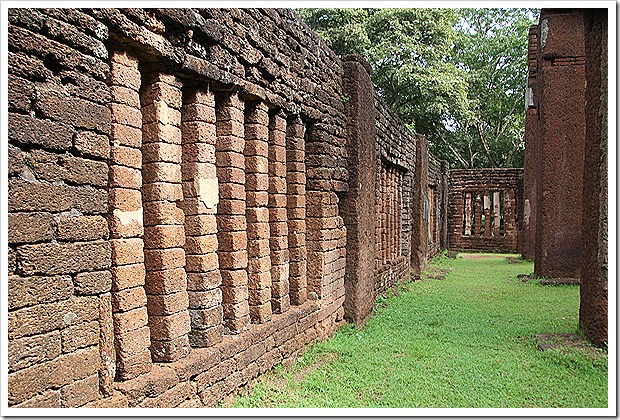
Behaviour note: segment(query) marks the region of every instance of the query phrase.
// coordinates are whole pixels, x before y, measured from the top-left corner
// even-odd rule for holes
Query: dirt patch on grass
[[[572,349],[574,349],[582,351],[594,358],[599,358],[603,356],[604,352],[594,346],[584,337],[577,334],[537,334],[536,337],[538,340],[538,350],[545,351],[551,349],[556,349],[566,354]]]
[[[317,370],[321,365],[329,363],[335,360],[339,354],[330,352],[331,353],[325,353],[315,360],[309,365],[303,368],[296,372],[294,377],[295,381],[300,382],[313,372]]]
[[[460,254],[458,255],[464,259],[472,260],[483,259],[485,259],[496,258],[497,257],[492,255],[472,254]]]
[[[433,267],[429,267],[421,274],[420,278],[423,279],[432,279],[443,280],[445,279],[448,272],[448,269]]]

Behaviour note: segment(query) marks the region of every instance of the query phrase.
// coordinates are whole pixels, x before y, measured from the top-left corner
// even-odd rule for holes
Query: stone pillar
[[[428,153],[428,143],[425,137],[421,136],[416,136],[416,147],[415,166],[413,182],[412,240],[411,267],[414,274],[418,274],[425,269],[428,252],[428,239],[427,235],[428,211],[428,199],[427,195],[428,177],[428,166],[429,162]],[[471,203],[471,199],[467,202]],[[471,225],[471,218],[469,222]]]
[[[185,87],[181,116],[182,120],[182,178],[184,199],[181,204],[185,215],[185,240],[187,287],[188,292],[191,329],[189,336],[192,347],[207,347],[222,341],[222,302],[221,280],[217,252],[218,246],[216,216],[217,205],[219,201],[219,189],[216,168],[215,150],[216,146],[215,105],[214,95],[206,85]],[[168,288],[174,287],[169,283]]]
[[[290,308],[289,283],[289,263],[288,238],[287,195],[286,174],[287,170],[286,163],[286,120],[283,113],[275,113],[270,116],[268,157],[269,157],[268,171],[269,175],[269,199],[268,197],[271,267],[271,302],[273,313],[284,313]]]
[[[141,193],[142,181],[141,171],[142,167],[142,115],[140,111],[140,95],[141,77],[138,67],[138,59],[127,52],[113,50],[110,54],[110,68],[109,81],[112,98],[111,105],[112,127],[110,139],[109,206],[109,228],[112,251],[112,291],[109,305],[112,309],[115,354],[109,354],[106,363],[108,367],[101,377],[111,379],[127,380],[150,371],[152,366],[150,350],[150,333],[147,323],[147,304],[145,290],[144,242],[142,237],[144,233],[143,206]],[[116,372],[114,372],[114,362],[116,362]],[[105,388],[110,388],[112,384],[108,384]]]
[[[581,10],[543,9],[540,20],[540,28],[537,81],[539,85],[539,123],[541,127],[540,145],[537,152],[541,160],[537,193],[535,273],[540,276],[565,277],[578,277],[580,269],[582,238],[583,155],[585,136],[584,106],[585,102],[585,72],[583,19]]]
[[[448,230],[449,232],[448,209],[449,205],[448,200],[449,193],[448,189],[448,185],[449,163],[443,159],[441,162],[441,195],[440,218],[441,230],[440,247],[443,251],[448,248]]]
[[[465,192],[465,206],[464,210],[465,220],[465,229],[464,236],[471,236],[472,232],[472,225],[473,197],[471,192]]]
[[[269,321],[272,315],[271,296],[271,262],[269,240],[269,219],[268,196],[269,179],[268,170],[268,132],[269,118],[267,105],[263,103],[246,104],[245,121],[245,137],[246,195],[246,210],[248,245],[248,272],[249,306],[251,322],[256,323],[263,323]]]
[[[152,65],[150,73],[145,73],[141,95],[144,127],[143,134],[143,184],[142,193],[145,204],[145,223],[144,242],[146,270],[146,286],[151,344],[151,353],[154,361],[171,362],[186,356],[190,351],[188,333],[190,329],[190,319],[188,309],[187,281],[185,271],[185,216],[178,203],[183,199],[181,168],[181,122],[182,82],[175,76],[158,71]]]
[[[501,201],[501,196],[499,191],[493,191],[492,196],[492,205],[493,209],[492,214],[493,221],[492,226],[492,236],[499,238],[500,236],[501,220],[500,213],[502,204]]]
[[[584,9],[586,68],[586,134],[583,199],[583,242],[581,268],[580,311],[579,320],[589,339],[599,346],[605,346],[608,341],[608,189],[607,183],[608,137],[608,100],[607,96],[608,86],[607,74],[608,68],[608,34],[607,9]]]
[[[485,219],[484,233],[484,237],[490,237],[491,235],[491,211],[490,209],[491,205],[490,196],[490,192],[485,190],[484,194],[484,198],[483,202]]]
[[[538,124],[538,105],[535,100],[536,93],[538,89],[536,76],[537,72],[537,63],[536,58],[538,34],[538,26],[534,26],[529,29],[528,48],[528,76],[526,92],[525,143],[524,166],[524,186],[522,230],[522,241],[521,252],[524,259],[533,260],[535,255],[536,237],[537,192],[540,175],[538,171],[540,165],[539,160],[539,141],[541,133]]]
[[[287,127],[286,144],[287,150],[286,156],[287,170],[287,210],[289,255],[290,259],[289,274],[289,285],[291,304],[300,305],[306,301],[307,295],[307,260],[306,237],[306,183],[305,150],[305,127],[300,117],[296,116],[288,120]]]
[[[247,329],[250,323],[248,296],[248,280],[247,271],[248,267],[245,176],[244,102],[238,97],[237,93],[223,93],[216,98],[216,159],[220,198],[217,206],[218,254],[222,283],[223,323],[228,332],[235,334]]]
[[[375,121],[374,90],[370,77],[371,69],[360,56],[348,56],[344,64],[344,89],[350,100],[344,105],[347,119],[347,142],[349,177],[349,188],[343,199],[342,212],[347,232],[346,264],[345,273],[345,319],[359,325],[363,324],[371,313],[374,299],[373,275],[375,263],[375,254],[380,252],[385,243],[377,233],[375,223],[379,222],[378,228],[383,229],[383,224],[376,214],[375,194],[377,187],[375,186],[377,162],[375,148],[376,134]],[[377,238],[379,247],[374,249]],[[380,194],[382,203],[385,195]]]
[[[474,221],[475,219],[472,235],[476,237],[480,236],[482,215],[483,213],[483,205],[481,192],[477,191],[473,193],[475,196],[475,206]]]

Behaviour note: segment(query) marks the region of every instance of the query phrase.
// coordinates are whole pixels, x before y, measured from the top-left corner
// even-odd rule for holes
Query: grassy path
[[[579,286],[542,286],[536,281],[523,282],[515,276],[533,271],[532,264],[518,260],[513,264],[503,255],[472,259],[460,254],[458,259],[442,259],[433,263],[433,268],[449,269],[445,280],[426,279],[401,286],[396,295],[378,299],[375,315],[361,331],[350,325],[345,326],[330,340],[314,345],[288,373],[282,367],[263,377],[249,394],[236,397],[235,407],[607,407],[607,354],[591,348],[563,348],[540,351],[538,334],[578,333]]]

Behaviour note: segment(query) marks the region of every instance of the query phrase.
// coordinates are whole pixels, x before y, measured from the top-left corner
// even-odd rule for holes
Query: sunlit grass
[[[279,367],[264,377],[249,393],[236,397],[236,407],[607,407],[607,354],[593,349],[567,348],[539,351],[537,334],[578,333],[579,286],[541,286],[538,281],[522,282],[516,274],[533,272],[532,263],[518,260],[511,264],[504,255],[492,255],[487,258],[469,259],[437,259],[432,266],[449,270],[445,280],[425,279],[400,286],[398,290],[378,299],[374,315],[362,331],[348,324],[331,339],[312,346],[288,372]]]

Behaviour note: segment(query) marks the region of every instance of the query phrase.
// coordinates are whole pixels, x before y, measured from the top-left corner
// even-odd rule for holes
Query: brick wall
[[[518,235],[520,227],[523,190],[523,169],[480,169],[478,170],[450,170],[449,175],[449,205],[448,214],[449,228],[448,241],[450,249],[459,250],[497,252],[510,252],[514,253],[518,251]]]
[[[360,324],[371,314],[375,296],[411,268],[417,270],[437,249],[445,213],[438,197],[445,197],[445,165],[428,156],[425,138],[413,135],[376,96],[367,65],[358,59],[341,60],[288,9],[37,9],[11,8],[8,14],[9,74],[8,385],[8,402],[11,407],[208,407],[279,362],[291,363],[308,343],[328,337],[347,319]]]

